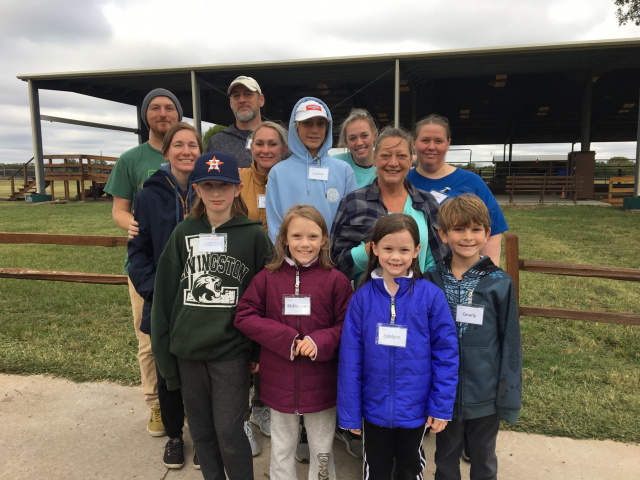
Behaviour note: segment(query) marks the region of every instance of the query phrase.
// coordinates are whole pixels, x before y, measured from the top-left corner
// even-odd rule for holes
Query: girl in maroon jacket
[[[276,238],[274,260],[255,276],[238,305],[234,324],[239,330],[262,346],[260,357],[261,399],[271,410],[271,450],[270,479],[296,480],[294,454],[298,439],[299,415],[304,415],[310,451],[309,479],[336,479],[332,448],[336,418],[337,376],[339,343],[345,315],[353,290],[347,277],[331,267],[327,224],[320,212],[312,206],[293,206],[287,214]]]

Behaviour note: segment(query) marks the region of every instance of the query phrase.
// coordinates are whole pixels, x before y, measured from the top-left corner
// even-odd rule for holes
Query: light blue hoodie
[[[307,148],[302,142],[295,127],[295,112],[300,103],[310,100],[320,103],[326,110],[331,119],[331,114],[325,103],[315,97],[305,97],[298,101],[293,109],[289,123],[288,142],[292,154],[290,158],[275,165],[269,173],[266,191],[266,209],[269,236],[274,243],[283,220],[289,208],[295,205],[312,205],[322,214],[330,231],[340,201],[344,195],[358,188],[353,170],[346,162],[336,159],[327,153],[332,146],[332,124],[331,122],[325,139],[316,157],[313,159]],[[328,181],[309,180],[309,167],[323,167],[329,169]]]

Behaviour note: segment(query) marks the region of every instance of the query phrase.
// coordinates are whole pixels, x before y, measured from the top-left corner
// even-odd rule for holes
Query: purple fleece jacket
[[[284,263],[278,273],[270,273],[265,269],[255,276],[238,305],[234,325],[248,337],[262,346],[260,358],[261,401],[278,412],[293,414],[316,413],[336,406],[337,390],[338,354],[343,323],[353,290],[347,277],[335,269],[325,270],[316,261],[307,267],[300,267],[300,295],[311,295],[311,316],[283,315],[283,295],[295,293],[296,267]],[[291,359],[292,346],[296,338],[303,339],[306,335],[310,337],[318,348],[315,360],[299,355]]]

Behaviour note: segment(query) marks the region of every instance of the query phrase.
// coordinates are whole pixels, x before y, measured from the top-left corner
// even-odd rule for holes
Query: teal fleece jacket
[[[161,375],[166,379],[168,390],[175,390],[181,387],[177,358],[192,360],[232,360],[248,356],[254,348],[254,344],[233,325],[238,302],[254,277],[264,266],[271,254],[271,243],[261,222],[251,220],[244,216],[234,217],[216,229],[216,234],[227,234],[226,253],[200,252],[200,234],[211,234],[211,226],[205,215],[199,218],[188,217],[175,228],[158,263],[151,316],[151,336],[152,350]]]

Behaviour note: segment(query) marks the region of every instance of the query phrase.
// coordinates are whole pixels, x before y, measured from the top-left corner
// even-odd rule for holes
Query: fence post
[[[515,286],[517,302],[519,307],[519,273],[520,269],[519,260],[519,240],[517,234],[505,234],[506,248],[505,256],[506,260],[506,271],[511,277]]]

